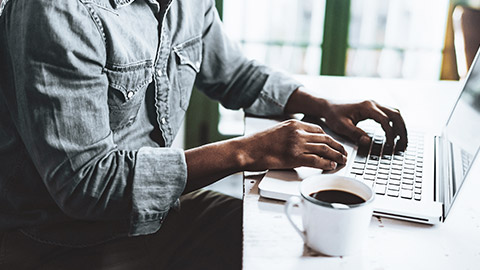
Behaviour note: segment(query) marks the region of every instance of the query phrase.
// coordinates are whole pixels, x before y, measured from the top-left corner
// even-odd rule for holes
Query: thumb
[[[346,136],[348,138],[352,141],[358,144],[363,145],[370,144],[371,140],[371,139],[366,132],[356,126],[350,121],[345,121],[342,128],[343,130],[342,135]]]

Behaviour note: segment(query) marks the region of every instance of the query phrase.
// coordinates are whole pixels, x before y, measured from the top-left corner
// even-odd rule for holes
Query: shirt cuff
[[[158,231],[170,208],[178,203],[179,198],[184,190],[186,184],[187,174],[187,167],[183,149],[142,147],[137,154],[136,163],[133,181],[132,194],[132,207],[131,222],[129,234],[131,236],[150,234]]]
[[[245,109],[245,112],[256,115],[263,116],[280,115],[284,114],[285,107],[291,94],[298,88],[303,86],[301,83],[290,77],[285,75],[280,72],[272,72],[269,76],[258,97],[252,104],[251,106]]]

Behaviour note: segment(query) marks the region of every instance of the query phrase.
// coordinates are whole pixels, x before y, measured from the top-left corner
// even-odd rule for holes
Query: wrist
[[[327,100],[323,98],[316,97],[310,94],[302,87],[300,87],[292,93],[292,94],[289,98],[287,103],[285,107],[285,113],[289,114],[296,113],[302,113],[308,115],[319,117],[325,117],[330,112],[331,108],[331,103]]]
[[[235,161],[236,167],[239,168],[239,171],[243,171],[247,170],[253,166],[255,162],[254,152],[250,149],[247,137],[238,137],[240,138],[233,139],[231,142],[233,149],[233,153],[235,153],[233,157]]]

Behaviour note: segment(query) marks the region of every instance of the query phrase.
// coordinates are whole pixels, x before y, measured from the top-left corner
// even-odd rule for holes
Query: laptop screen
[[[480,65],[478,59],[479,52],[478,52],[471,67],[462,92],[448,121],[443,135],[449,143],[447,152],[450,152],[451,170],[450,174],[452,177],[449,193],[450,200],[446,200],[452,203],[463,182],[473,160],[480,146]],[[448,213],[451,203],[445,206],[445,213]]]

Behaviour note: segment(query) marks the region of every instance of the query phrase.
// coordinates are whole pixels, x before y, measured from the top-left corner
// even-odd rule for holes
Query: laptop
[[[335,134],[323,125],[325,131],[344,144],[349,156],[347,164],[333,172],[310,168],[302,167],[291,170],[278,171],[274,170],[269,171],[259,185],[259,193],[262,197],[280,200],[286,200],[291,196],[300,195],[298,186],[301,180],[316,174],[332,173],[349,176],[364,182],[372,187],[376,194],[374,205],[374,215],[422,223],[433,224],[444,222],[466,177],[480,146],[480,137],[478,133],[480,129],[480,74],[479,51],[476,56],[457,101],[440,135],[428,134],[420,130],[408,130],[409,144],[403,152],[395,147],[386,145],[384,133],[380,126],[371,120],[363,121],[358,125],[367,132],[372,139],[372,143],[365,147],[358,147]],[[318,124],[322,125],[321,120]]]

